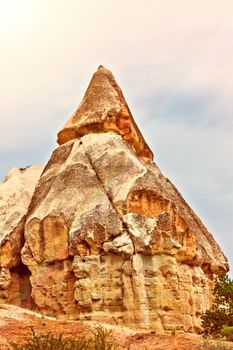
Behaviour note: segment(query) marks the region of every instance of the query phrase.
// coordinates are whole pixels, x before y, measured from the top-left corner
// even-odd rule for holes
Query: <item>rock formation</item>
[[[178,329],[187,332],[196,332],[200,327],[200,315],[211,305],[212,299],[213,277],[228,271],[227,260],[212,236],[169,180],[163,176],[158,168],[153,162],[153,155],[134,121],[123,95],[111,72],[101,66],[94,75],[80,106],[58,135],[59,147],[54,151],[37,184],[26,217],[26,222],[20,223],[24,227],[23,246],[21,250],[21,259],[11,257],[15,265],[23,266],[30,272],[31,294],[35,308],[48,315],[66,315],[71,318],[114,322],[122,324],[153,328],[159,331]]]
[[[44,167],[37,165],[35,165],[24,169],[22,168],[13,168],[0,185],[0,302],[8,302],[19,305],[29,306],[28,299],[23,296],[25,288],[30,288],[30,284],[29,280],[30,274],[29,270],[21,264],[21,251],[24,244],[24,227],[27,211],[37,182]],[[21,267],[21,274],[19,274],[19,270]]]

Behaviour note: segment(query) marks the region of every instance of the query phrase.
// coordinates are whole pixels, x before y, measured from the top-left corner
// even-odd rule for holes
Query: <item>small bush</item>
[[[202,315],[202,324],[204,336],[211,336],[217,338],[222,336],[221,332],[224,325],[229,326],[233,326],[233,281],[226,275],[218,277],[215,281],[215,286],[214,293],[215,299],[211,309],[206,311],[206,313]]]
[[[229,323],[231,316],[232,315],[227,314],[225,310],[223,309],[214,309],[214,308],[210,310],[207,310],[205,314],[202,317],[202,321],[203,333],[205,337],[210,336],[212,336],[216,338],[221,336],[221,331],[223,326]]]
[[[116,345],[114,345],[110,339],[111,331],[112,330],[107,330],[103,327],[100,325],[98,325],[92,332],[92,336],[91,341],[92,345],[91,349],[96,350],[115,350],[117,349]]]
[[[198,349],[196,350],[231,350],[232,348],[232,347],[222,341],[204,340],[202,344],[198,344],[196,348]]]
[[[221,331],[221,335],[227,339],[225,340],[232,341],[233,341],[233,326],[223,326],[223,327]]]
[[[50,332],[46,333],[36,333],[32,327],[32,334],[25,339],[25,343],[20,345],[13,342],[10,344],[12,349],[13,350],[117,350],[116,345],[110,340],[111,331],[108,331],[103,327],[99,325],[92,332],[92,336],[90,337],[69,338],[62,336],[64,334],[54,335]]]

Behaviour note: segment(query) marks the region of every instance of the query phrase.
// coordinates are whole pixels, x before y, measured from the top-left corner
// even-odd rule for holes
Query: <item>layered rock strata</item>
[[[169,180],[165,178],[153,161],[153,155],[135,123],[120,89],[110,71],[101,66],[94,75],[82,102],[78,109],[58,135],[59,147],[54,151],[37,184],[28,210],[24,227],[24,246],[21,252],[21,263],[30,270],[31,294],[36,307],[42,312],[51,315],[65,315],[71,318],[105,321],[156,329],[157,331],[182,330],[186,332],[197,332],[200,328],[200,316],[212,303],[213,277],[229,270],[227,260],[212,236]]]

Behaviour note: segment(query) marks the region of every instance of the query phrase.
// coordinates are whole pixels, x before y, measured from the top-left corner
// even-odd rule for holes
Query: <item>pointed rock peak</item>
[[[63,144],[71,140],[85,135],[89,133],[95,133],[112,131],[121,135],[128,143],[141,160],[146,162],[152,160],[153,160],[153,154],[146,143],[142,135],[133,118],[122,92],[111,71],[100,65],[94,74],[89,85],[82,101],[78,108],[65,125],[63,129],[58,134],[58,144]]]

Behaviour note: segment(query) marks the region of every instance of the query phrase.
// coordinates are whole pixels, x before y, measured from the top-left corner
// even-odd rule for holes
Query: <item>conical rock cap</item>
[[[102,66],[101,65],[93,76],[82,101],[78,108],[65,125],[63,129],[58,134],[58,144],[63,144],[71,140],[85,135],[91,133],[112,131],[121,135],[128,143],[135,152],[139,158],[145,161],[153,160],[153,154],[146,143],[142,135],[133,118],[122,92],[113,75],[112,72]]]

